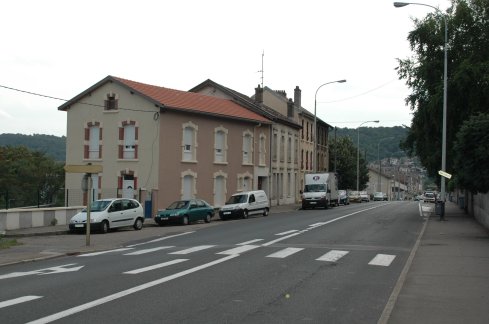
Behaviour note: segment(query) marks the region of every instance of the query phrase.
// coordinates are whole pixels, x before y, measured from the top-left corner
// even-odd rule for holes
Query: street
[[[418,215],[418,205],[413,202],[371,202],[327,209],[299,210],[262,217],[216,222],[217,226],[175,226],[172,235],[149,237],[126,243],[123,247],[112,250],[69,256],[37,262],[12,265],[0,268],[0,314],[4,323],[48,323],[54,321],[65,323],[103,322],[108,323],[145,323],[154,322],[177,323],[377,323],[423,226]],[[121,235],[114,232],[105,235]]]

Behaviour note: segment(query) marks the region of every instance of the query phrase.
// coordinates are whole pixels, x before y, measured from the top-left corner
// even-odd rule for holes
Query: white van
[[[248,218],[249,215],[256,214],[262,214],[263,216],[267,216],[269,212],[269,203],[268,198],[266,194],[262,189],[257,191],[252,191],[236,193],[231,196],[225,204],[226,205],[222,206],[219,212],[219,217],[223,220],[234,217]]]

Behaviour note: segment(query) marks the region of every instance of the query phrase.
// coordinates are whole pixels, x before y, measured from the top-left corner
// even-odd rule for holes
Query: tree
[[[456,174],[458,170],[454,168],[453,160],[455,156],[454,145],[455,137],[463,122],[478,112],[487,112],[489,108],[489,41],[489,0],[452,0],[452,8],[445,14],[448,26],[448,55],[447,142],[447,172]],[[421,20],[414,20],[415,29],[409,33],[408,39],[415,56],[399,61],[399,78],[405,79],[412,92],[405,100],[414,112],[411,126],[407,138],[400,146],[412,155],[416,154],[431,176],[436,176],[441,167],[442,121],[443,94],[444,38],[445,27],[444,21],[436,11]]]
[[[334,171],[335,161],[336,159],[336,171],[338,175],[338,188],[343,189],[356,189],[357,173],[357,149],[349,137],[339,137],[335,140],[330,138],[329,143],[329,160],[330,170]],[[364,188],[369,179],[368,174],[368,170],[365,159],[361,156],[360,159],[360,172],[359,183],[360,189]]]
[[[0,197],[0,206],[4,206],[7,208],[13,206],[36,206],[40,203],[54,203],[60,188],[64,186],[64,176],[63,163],[56,162],[51,158],[46,156],[45,153],[30,150],[24,146],[13,147],[7,146],[0,146],[0,168],[2,171],[0,174]]]
[[[481,113],[473,116],[468,120],[464,122],[459,131],[454,146],[454,151],[456,154],[454,160],[454,166],[457,171],[456,180],[456,184],[462,189],[467,189],[474,193],[480,192],[485,193],[489,191],[489,172],[482,172],[487,166],[487,161],[489,161],[489,114],[485,114]]]

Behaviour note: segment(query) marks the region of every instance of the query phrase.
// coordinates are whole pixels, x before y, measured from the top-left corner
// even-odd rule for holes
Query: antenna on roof
[[[262,56],[262,61],[261,70],[257,71],[260,73],[261,73],[261,87],[263,90],[264,84],[264,51],[263,49]]]

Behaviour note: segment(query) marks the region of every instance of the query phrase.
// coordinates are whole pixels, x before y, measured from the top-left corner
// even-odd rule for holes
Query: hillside
[[[65,161],[66,157],[66,136],[60,137],[50,135],[36,134],[32,135],[16,134],[0,134],[0,146],[25,146],[30,149],[42,152],[51,157],[57,161]]]

